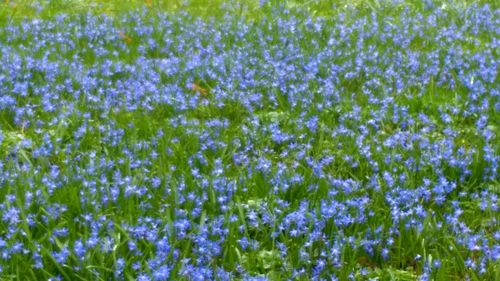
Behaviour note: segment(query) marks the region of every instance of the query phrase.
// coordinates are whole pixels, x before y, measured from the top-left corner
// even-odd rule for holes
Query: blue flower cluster
[[[495,269],[500,269],[499,173],[500,147],[500,107],[499,54],[500,11],[487,6],[431,7],[420,13],[396,4],[367,13],[350,8],[333,17],[314,17],[305,10],[272,9],[262,1],[269,13],[257,19],[227,13],[223,18],[201,19],[182,12],[176,14],[139,12],[125,16],[61,15],[49,20],[27,19],[0,29],[0,276],[25,274],[25,279],[207,280],[262,279],[362,280],[386,270],[399,270],[423,280],[444,276],[493,278]]]

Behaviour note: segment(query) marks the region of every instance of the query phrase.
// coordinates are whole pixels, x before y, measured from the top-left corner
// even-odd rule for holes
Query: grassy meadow
[[[500,77],[500,8],[494,0],[398,0],[224,1],[220,0],[148,1],[10,1],[0,1],[0,280],[483,280],[500,281]]]

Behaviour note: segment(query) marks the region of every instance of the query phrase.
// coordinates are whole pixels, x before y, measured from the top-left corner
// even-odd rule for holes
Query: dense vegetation
[[[500,9],[489,1],[425,1],[310,1],[304,4],[290,1],[217,1],[215,8],[197,1],[183,3],[147,1],[127,7],[112,1],[98,4],[57,1],[30,1],[23,4],[3,3],[0,19],[0,278],[23,280],[366,280],[500,280],[499,162],[500,152],[500,102],[499,55]]]

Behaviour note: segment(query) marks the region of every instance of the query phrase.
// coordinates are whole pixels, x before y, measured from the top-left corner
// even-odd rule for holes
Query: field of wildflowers
[[[80,7],[73,1],[36,1],[0,3],[0,280],[500,280],[499,162],[500,158],[500,10],[494,1],[411,0],[356,1],[214,1],[215,6],[193,0],[180,3],[150,1],[113,10],[110,3]]]

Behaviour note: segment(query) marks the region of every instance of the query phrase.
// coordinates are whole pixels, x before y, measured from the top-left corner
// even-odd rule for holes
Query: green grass
[[[52,18],[61,13],[70,14],[88,13],[114,15],[125,14],[135,10],[144,8],[154,11],[166,11],[171,12],[186,11],[193,16],[218,19],[228,10],[241,16],[257,19],[270,11],[266,8],[261,8],[258,0],[241,0],[237,1],[213,0],[105,0],[52,0],[40,5],[35,0],[20,0],[16,1],[4,0],[0,3],[0,22],[4,23],[25,18]],[[357,9],[360,14],[384,10],[384,14],[387,15],[387,7],[397,13],[401,8],[408,7],[413,11],[426,12],[425,1],[401,1],[396,5],[390,0],[311,0],[307,1],[287,0],[269,0],[270,4],[275,7],[304,8],[312,15],[321,16],[331,16],[343,11]],[[437,5],[452,7],[465,7],[475,4],[480,6],[488,3],[494,10],[500,6],[496,0],[441,0],[436,1]]]

